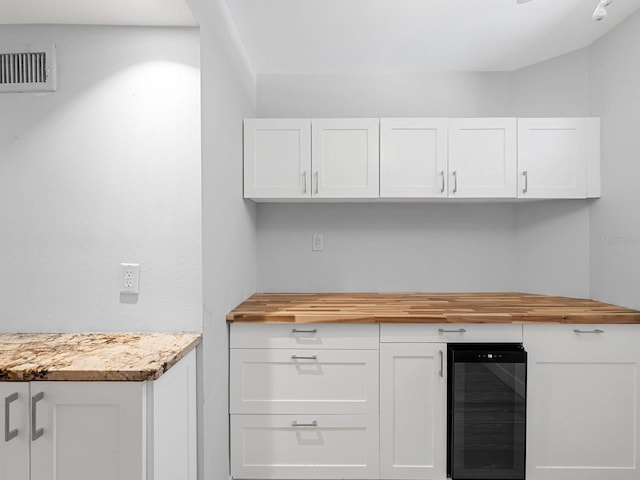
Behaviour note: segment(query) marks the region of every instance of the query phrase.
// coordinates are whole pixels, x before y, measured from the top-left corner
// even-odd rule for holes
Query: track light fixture
[[[601,21],[606,18],[608,13],[606,7],[611,4],[613,0],[600,0],[594,11],[592,15],[593,20],[597,21]]]

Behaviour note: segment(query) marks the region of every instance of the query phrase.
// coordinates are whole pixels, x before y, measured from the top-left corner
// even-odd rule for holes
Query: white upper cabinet
[[[312,196],[319,198],[377,198],[379,194],[379,119],[314,119],[312,123],[312,153],[313,179]]]
[[[517,161],[516,138],[516,118],[461,118],[449,120],[449,196],[457,198],[516,198],[516,167]]]
[[[311,196],[311,119],[244,119],[244,198],[307,198]]]
[[[585,198],[589,196],[599,196],[599,154],[600,122],[598,118],[519,118],[518,123],[518,197],[523,198]]]
[[[447,119],[437,118],[399,118],[395,119],[380,119],[380,198],[434,198],[447,197],[448,157]]]
[[[497,199],[591,198],[600,196],[600,119],[596,118],[353,118],[343,119],[246,119],[244,126],[244,196],[259,201],[292,201],[310,199],[427,199],[432,198]]]
[[[244,119],[244,197],[256,200],[322,198],[377,198],[379,194],[379,119],[252,119]]]

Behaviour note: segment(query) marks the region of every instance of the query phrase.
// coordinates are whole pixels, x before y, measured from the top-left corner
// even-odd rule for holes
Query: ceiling
[[[604,21],[596,22],[590,18],[599,0],[534,0],[520,4],[513,0],[225,0],[257,74],[298,73],[378,73],[456,71],[508,71],[518,69],[589,45],[639,8],[639,0],[616,0],[608,7],[609,15]]]
[[[598,0],[230,0],[219,0],[226,4],[257,74],[290,73],[386,73],[472,71],[512,71],[587,46],[640,8],[640,0],[612,0],[607,18],[599,23],[590,18]],[[120,25],[194,26],[198,23],[185,0],[0,0],[0,24],[29,24],[34,23]]]
[[[35,0],[0,0],[0,24],[69,24],[114,25],[167,26],[196,26],[197,23],[185,0]]]

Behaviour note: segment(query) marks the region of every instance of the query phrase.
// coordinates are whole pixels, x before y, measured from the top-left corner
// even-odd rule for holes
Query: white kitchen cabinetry
[[[311,198],[311,119],[244,119],[244,198]]]
[[[30,441],[29,434],[29,383],[0,382],[0,398],[2,402],[3,413],[0,417],[0,426],[2,426],[0,442],[0,480],[29,480],[29,445]]]
[[[516,118],[460,118],[449,120],[449,196],[457,198],[516,198],[516,173],[517,159],[516,136]]]
[[[313,119],[312,124],[312,156],[313,178],[312,196],[318,198],[379,198],[379,119]]]
[[[381,345],[380,360],[380,479],[412,479],[441,480],[446,477],[446,343],[386,343]]]
[[[523,198],[583,198],[599,196],[600,122],[599,118],[518,118],[518,197]]]
[[[640,400],[637,387],[640,383],[640,334],[636,325],[524,325],[524,345],[528,353],[527,480],[637,480],[640,476],[638,461],[640,450]]]
[[[448,120],[444,118],[404,118],[388,119],[382,118],[380,122],[380,198],[440,198],[448,196]]]
[[[0,383],[0,391],[5,399],[18,391],[18,399],[9,405],[9,430],[18,428],[18,435],[0,447],[2,480],[85,480],[89,478],[96,480],[173,480],[177,479],[196,480],[195,389],[195,352],[191,352],[155,382],[60,382]]]
[[[272,478],[295,479],[353,478],[364,479],[378,478],[379,465],[378,455],[379,330],[377,325],[290,325],[234,324],[230,327],[230,383],[231,477],[238,479]]]
[[[377,198],[379,194],[379,119],[244,119],[244,197],[257,200],[266,199],[343,198]]]

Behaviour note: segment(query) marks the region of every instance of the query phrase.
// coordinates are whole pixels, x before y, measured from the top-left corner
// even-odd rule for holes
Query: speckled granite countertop
[[[38,334],[10,333],[12,334],[0,334],[0,381],[137,381],[154,380],[158,378],[200,343],[201,335],[193,333],[94,333],[72,334],[46,333]]]

